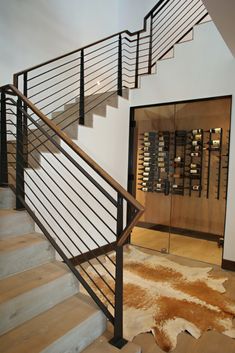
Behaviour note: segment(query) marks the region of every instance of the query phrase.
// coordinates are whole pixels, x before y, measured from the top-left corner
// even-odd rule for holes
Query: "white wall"
[[[196,27],[194,31],[194,41],[180,44],[175,47],[175,58],[162,61],[157,65],[157,75],[147,76],[141,79],[141,89],[131,91],[130,98],[132,106],[187,100],[210,97],[229,95],[235,96],[235,60],[216,28],[214,24],[211,22]],[[227,213],[225,235],[224,258],[228,260],[235,261],[235,196],[235,108],[233,103],[232,111],[231,126],[230,157],[229,178],[228,190]]]
[[[156,0],[119,0],[118,3],[118,22],[119,30],[128,30],[132,32],[139,30],[143,28],[143,19],[146,14],[152,9],[157,2]]]
[[[118,0],[88,0],[6,0],[0,0],[0,86],[7,83],[12,82],[12,74],[16,72],[45,61],[67,52],[101,39],[116,32],[118,27],[118,21],[117,10]]]

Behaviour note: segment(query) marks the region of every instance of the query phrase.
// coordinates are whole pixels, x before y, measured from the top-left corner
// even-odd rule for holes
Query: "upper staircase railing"
[[[161,58],[192,29],[192,27],[206,17],[208,13],[201,0],[159,0],[152,10],[145,16],[143,29],[136,32],[122,31],[84,47],[76,50],[17,73],[14,76],[14,85],[45,115],[53,119],[63,129],[75,120],[84,125],[86,115],[109,98],[115,94],[122,95],[124,88],[137,88],[140,75],[152,73],[155,63]],[[67,104],[67,114],[63,122],[63,108]],[[77,108],[74,111],[74,102]]]

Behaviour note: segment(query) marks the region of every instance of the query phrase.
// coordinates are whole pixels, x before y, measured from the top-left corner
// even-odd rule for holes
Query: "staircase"
[[[2,322],[0,343],[5,352],[81,352],[114,352],[121,348],[126,352],[139,352],[140,348],[125,341],[122,330],[122,297],[123,247],[132,229],[143,212],[143,207],[113,178],[73,141],[78,139],[78,124],[91,131],[94,115],[105,116],[109,105],[117,111],[122,99],[128,99],[129,89],[138,87],[140,76],[154,73],[157,61],[170,56],[175,44],[190,38],[193,26],[205,19],[208,13],[200,0],[182,2],[174,0],[160,0],[144,18],[144,28],[134,33],[124,31],[87,46],[18,73],[14,74],[14,85],[1,86],[1,136],[0,145],[1,167],[0,172],[1,204],[1,277],[2,291],[1,298]],[[96,270],[97,277],[87,279],[85,262],[92,266],[94,260],[108,273],[111,285],[105,281],[101,273]],[[113,325],[114,331],[99,338],[106,330],[106,318]],[[104,255],[113,267],[111,273],[101,259]],[[106,296],[99,286],[99,281],[103,281],[110,295]],[[93,301],[79,292],[79,283],[83,286]],[[110,258],[109,252],[114,251],[115,257]],[[112,309],[108,310],[107,301]]]
[[[1,350],[6,353],[31,352],[54,352],[59,353],[89,351],[114,353],[120,351],[109,345],[106,337],[110,337],[109,333],[95,341],[99,337],[106,331],[107,322],[104,315],[89,297],[79,292],[79,285],[77,280],[68,269],[66,265],[55,259],[55,251],[43,234],[35,232],[35,224],[29,216],[26,211],[17,211],[13,209],[15,202],[15,196],[9,188],[0,188],[1,205],[0,214],[0,268],[1,272],[0,287],[0,311],[1,315],[0,332],[0,342]],[[128,344],[126,348],[128,352],[140,352],[139,347],[133,344]]]

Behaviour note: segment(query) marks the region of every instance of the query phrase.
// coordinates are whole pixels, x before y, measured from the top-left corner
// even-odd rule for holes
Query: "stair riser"
[[[7,236],[15,236],[29,233],[34,232],[34,223],[30,217],[27,213],[23,211],[21,213],[19,210],[19,212],[1,217],[0,222],[1,222],[0,227],[0,238],[3,238]]]
[[[16,297],[6,302],[3,302],[0,306],[0,315],[1,319],[0,324],[0,334],[4,333],[14,328],[28,320],[45,311],[51,308],[62,301],[78,292],[79,287],[78,282],[72,274],[68,273],[59,278],[44,285],[36,288],[23,294]]]
[[[8,188],[2,188],[0,191],[0,209],[13,209],[15,206],[15,196],[12,191]]]
[[[78,353],[82,351],[89,345],[105,331],[106,327],[107,321],[105,317],[100,311],[94,314],[81,324],[68,332],[68,333],[39,353]]]
[[[48,262],[54,260],[55,256],[55,252],[53,248],[45,241],[43,242],[36,243],[31,246],[17,250],[9,252],[2,252],[0,259],[0,279],[26,270],[40,265]]]

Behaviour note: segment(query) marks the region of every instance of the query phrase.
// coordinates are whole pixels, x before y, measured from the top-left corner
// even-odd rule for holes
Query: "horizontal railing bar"
[[[93,64],[87,67],[86,66],[86,70],[87,70],[99,64],[100,63],[102,63],[115,55],[118,56],[118,54],[116,51],[115,53],[106,57],[106,58],[96,62]],[[89,75],[84,76],[86,77]],[[90,76],[90,73],[89,74]]]
[[[65,94],[56,99],[51,102],[47,104],[42,107],[40,107],[40,110],[42,110],[46,108],[56,102],[69,95],[74,92],[78,91],[79,87],[76,87],[76,88]]]
[[[74,74],[72,75],[71,75],[62,80],[58,81],[53,84],[49,86],[48,86],[40,91],[36,93],[35,94],[28,97],[28,99],[29,99],[35,96],[36,95],[37,95],[44,92],[45,91],[65,81],[66,81],[71,78],[75,76]],[[31,87],[30,88],[29,86],[28,91],[30,91]],[[80,77],[78,80],[80,81]]]
[[[176,12],[180,9],[178,9],[173,13],[177,15],[172,19],[170,23],[169,22],[168,24],[166,20],[163,24],[164,25],[167,23],[167,28],[168,30],[165,34],[164,32],[164,36],[160,37],[160,40],[174,28],[184,17],[185,15],[184,13],[183,15],[171,28],[170,26],[177,18],[178,20],[179,15],[181,15],[183,11],[185,11],[188,7],[190,4],[186,2],[186,6],[178,13]],[[159,37],[166,29],[165,27],[154,39],[154,35],[152,43],[158,39],[159,41]],[[193,7],[198,4],[196,2]],[[191,7],[189,11],[193,10],[192,9]],[[183,6],[179,7],[182,8],[182,7]],[[154,44],[153,47],[155,46]]]
[[[63,87],[60,89],[54,92],[50,95],[45,98],[51,97],[51,96],[56,94],[69,87],[81,81],[79,80],[81,79],[78,79],[74,81],[68,85]],[[30,99],[38,95],[39,95],[39,92],[27,98]],[[46,91],[48,89],[46,88],[45,90],[41,90],[40,94],[41,92],[42,93]],[[52,86],[50,87],[54,87],[56,86]],[[36,104],[38,103],[33,103]],[[40,102],[39,100],[38,102]]]
[[[99,78],[99,77],[104,75],[106,73],[112,70],[116,69],[116,66],[112,66],[114,67],[110,68],[107,70],[103,72],[98,74],[99,75],[95,77],[88,81],[86,81],[86,85],[93,81],[94,81]],[[105,67],[107,67],[106,65]],[[85,96],[84,98],[86,98]]]
[[[114,80],[117,80],[117,72],[113,71],[108,75],[107,75],[102,79],[99,80],[99,85],[96,83],[86,88],[85,93],[98,86],[98,90],[94,91],[92,91],[92,94],[89,94],[84,97],[85,98],[87,96],[91,97],[101,90],[103,90],[109,83],[104,84],[106,85],[101,85],[101,83],[106,81],[107,80],[111,78],[109,77],[114,77],[113,81]],[[89,104],[89,102],[85,102],[85,104]],[[102,87],[99,87],[100,85]],[[102,74],[101,77],[103,76]],[[91,80],[90,82],[92,82]]]
[[[32,89],[39,86],[39,85],[43,85],[42,84],[51,80],[54,78],[55,78],[67,72],[73,70],[71,69],[75,69],[75,68],[80,66],[80,64],[74,66],[73,67],[61,72],[58,74],[50,77],[42,81],[41,82],[29,87],[28,89]],[[76,73],[79,74],[79,73],[80,72]],[[73,76],[75,76],[74,74]]]
[[[75,266],[73,266],[71,262],[65,254],[61,249],[53,238],[49,233],[45,227],[30,208],[22,197],[18,196],[18,197],[24,206],[27,211],[35,222],[38,225],[42,232],[47,238],[66,264],[70,269],[72,272],[81,283],[89,294],[101,309],[109,320],[113,323],[114,323],[114,318],[107,308],[98,297],[95,293],[90,287],[78,271]],[[14,186],[10,185],[11,188],[16,195],[16,190]],[[45,221],[47,224],[47,222],[41,214],[39,210],[37,210],[37,211]],[[82,266],[78,265],[83,269],[81,270],[84,270]],[[51,226],[48,223],[49,227]]]
[[[80,274],[77,270],[75,266],[74,267],[68,258],[48,232],[47,230],[39,220],[38,218],[27,204],[23,198],[21,196],[17,195],[27,211],[33,219],[35,222],[43,232],[43,233],[51,243],[55,249],[64,261],[69,267],[70,269],[79,280],[87,291],[95,301],[98,305],[103,304],[97,296],[99,302],[95,299],[96,295],[94,292]],[[78,266],[81,267],[82,271],[84,271],[88,277],[93,283],[101,294],[103,295],[106,300],[108,300],[111,306],[114,307],[113,305],[98,286],[96,284],[90,276],[86,271],[80,263]],[[66,250],[66,246],[53,230],[50,225],[45,218],[41,213],[36,206],[34,206],[36,210],[55,235],[58,240],[62,243]],[[14,192],[16,195],[16,190],[14,186],[10,185],[11,188]],[[108,318],[111,315],[109,311],[107,312],[109,313]],[[11,176],[15,179],[13,175]],[[28,198],[30,200],[31,200],[29,196]],[[71,252],[67,250],[69,253]],[[78,277],[79,274],[79,279]]]
[[[104,48],[109,46],[118,42],[118,40],[116,40],[114,41],[109,43],[103,46],[91,51],[87,53],[88,52],[84,52],[84,57],[88,56],[94,53],[95,52],[96,52],[103,49]]]
[[[110,84],[115,81],[117,81],[117,77],[116,77],[107,83],[106,84],[106,85],[100,88],[99,88],[93,92],[91,93],[95,95],[99,93],[97,92],[100,92],[100,90],[106,87]],[[85,91],[85,93],[89,92],[92,88],[91,86],[89,89],[88,87]],[[86,104],[89,104],[93,101],[98,99],[100,97],[96,97],[96,98],[93,99],[95,100],[92,100]],[[116,87],[116,85],[112,86],[115,87]]]
[[[63,193],[67,198],[77,209],[83,216],[92,226],[101,236],[106,242],[110,244],[109,240],[101,233],[97,227],[93,225],[93,224],[87,216],[80,210],[72,199],[71,199],[51,176],[44,167],[40,165],[39,161],[32,155],[29,157],[33,158],[40,167]],[[97,217],[97,218],[101,220],[104,225],[109,229],[112,234],[116,236],[116,234],[104,221],[91,207],[75,190],[55,168],[53,168],[52,164],[49,162],[47,158],[43,156],[41,152],[36,148],[34,149],[38,151],[38,152],[57,173],[74,192],[86,205]],[[63,206],[71,216],[72,216],[76,223],[83,228],[83,227],[67,208],[66,206]],[[46,185],[47,187],[52,193],[56,198],[59,202],[60,201],[56,195],[54,193],[49,187],[50,186]],[[31,169],[37,174],[39,178],[43,181],[41,177],[31,165]],[[94,239],[95,244],[99,247],[99,245]],[[85,229],[82,229],[88,234],[86,235],[90,236]],[[13,136],[16,137],[16,134],[12,133]],[[68,168],[65,169],[70,172]],[[23,145],[22,142],[21,145]],[[88,250],[90,250],[89,247]],[[16,145],[15,148],[16,150]]]
[[[31,77],[27,79],[27,82],[31,82],[30,81],[43,75],[57,69],[66,65],[75,61],[79,60],[81,58],[78,58],[74,59],[62,64],[47,70],[48,71],[46,71],[35,76]]]
[[[91,61],[92,61],[97,58],[100,57],[105,54],[115,49],[115,50],[119,47],[117,46],[113,47],[112,48],[101,53],[97,55],[86,60],[84,60],[84,62],[85,64]]]
[[[104,68],[105,68],[111,64],[118,61],[116,60],[118,59],[115,59],[113,60],[108,63],[104,65],[99,67],[98,70],[100,70]],[[90,74],[85,75],[84,79],[85,77],[85,79],[96,72],[97,72],[97,69],[91,72],[88,73]]]
[[[55,92],[54,92],[50,95],[43,98],[33,103],[36,105],[37,105],[42,102],[61,92],[64,89],[66,88],[64,88],[59,90]],[[79,90],[79,84],[76,88],[67,93],[56,100],[52,102],[49,104],[50,105],[54,103],[54,102],[63,98],[73,92]],[[47,104],[46,106],[45,106],[42,108],[39,109],[43,109],[48,106]]]
[[[163,16],[162,15],[166,12],[164,11],[168,10],[175,0],[172,0],[171,4],[170,1],[170,0],[168,2],[168,6],[164,6],[164,7],[163,11],[160,11],[154,14],[153,17],[153,29],[154,27],[154,23],[158,20],[160,16],[163,18],[165,17]],[[180,1],[183,2],[181,1],[183,0],[179,0],[177,4],[174,4],[174,9]],[[156,16],[159,14],[159,15],[157,18]],[[160,20],[158,23],[159,23],[162,21]],[[170,12],[172,10],[171,8]]]
[[[123,194],[127,194],[127,197],[136,200],[128,194],[122,187],[120,188],[118,183],[111,177],[99,166],[83,151],[64,133],[51,121],[47,118],[29,101],[13,86],[9,85],[13,88],[11,89],[18,91],[19,96],[35,114],[42,118],[43,122],[53,130],[56,134],[59,137],[76,153],[93,169],[105,180],[107,181],[110,186],[114,185],[119,187],[119,189],[124,190]],[[49,140],[69,159],[71,163],[75,165],[97,188],[99,190],[103,193],[110,202],[117,206],[117,201],[112,198],[106,191],[106,190],[95,181],[94,178],[89,175],[66,151],[55,141],[51,137],[39,124],[35,122],[29,114],[23,111],[23,115],[24,113],[32,123],[33,122],[40,131],[44,133]],[[139,205],[138,201],[134,202]]]
[[[70,170],[70,171],[69,171],[71,175],[93,198],[99,204],[115,221],[117,220],[109,210],[95,197],[93,193],[91,193],[87,187],[80,181],[74,173]],[[56,154],[54,154],[54,158],[66,169],[68,170],[65,164],[58,158]],[[42,154],[40,150],[38,150],[38,152],[47,162],[51,167],[53,167],[52,165],[46,157],[46,156]],[[39,146],[44,145],[48,152],[50,152],[50,149],[45,144],[47,141],[43,142],[41,142],[43,143]],[[55,169],[57,173],[58,174],[62,177],[60,173],[59,173],[57,169]],[[34,136],[36,136],[34,132],[30,130],[30,133],[33,133]],[[67,185],[69,185],[72,190],[74,188],[69,184]],[[34,146],[35,146],[31,141],[30,143]],[[80,195],[78,194],[77,194],[78,196]],[[12,134],[12,131],[11,132]],[[30,134],[29,135],[30,137]],[[75,193],[75,190],[74,191]]]
[[[86,244],[78,234],[71,226],[68,221],[66,221],[63,215],[58,210],[55,206],[45,194],[39,187],[38,185],[33,179],[27,169],[24,169],[24,171],[28,176],[31,180],[33,184],[37,187],[40,192],[45,198],[53,208],[56,212],[63,220],[68,226],[71,230],[82,243],[86,248],[89,252],[94,253]],[[38,198],[36,194],[30,186],[23,178],[24,177],[20,176],[21,179],[23,179],[25,184],[33,193],[38,201],[43,205],[47,212],[59,227],[69,240],[80,253],[82,254],[82,252],[77,245],[71,238],[65,230],[61,225],[51,213],[44,203]],[[103,277],[99,275],[98,271],[97,270],[89,260],[87,260],[87,261],[97,274],[102,280],[108,288],[112,291],[112,289]],[[94,255],[96,259],[109,275],[112,279],[116,279],[115,278],[97,257]],[[81,228],[85,231],[88,236],[95,242],[93,239],[79,222],[77,222]],[[44,183],[50,191],[55,197],[55,195],[45,182]],[[71,215],[67,208],[63,205],[63,206],[69,213]],[[39,176],[38,174],[35,170],[33,171]],[[73,256],[74,255],[70,252],[71,256]],[[21,163],[22,168],[23,167],[23,163]],[[43,181],[41,177],[39,178]],[[56,196],[57,200],[60,200],[57,198]],[[56,237],[60,239],[58,236]],[[33,206],[35,206],[34,203]]]
[[[184,30],[192,23],[194,22],[194,18],[190,23],[186,23],[188,24],[182,29]],[[165,50],[170,43],[168,43],[162,50],[162,51]],[[158,48],[154,50],[156,51],[152,51],[155,53],[157,50],[158,49],[162,47],[160,46],[158,47],[157,47]],[[179,34],[179,33],[172,39],[174,40],[176,39]],[[204,8],[200,13],[200,14],[195,17],[199,16],[202,12],[203,14]],[[178,28],[178,29],[181,28],[182,25],[181,24]],[[187,22],[185,21],[183,24],[184,24]],[[172,37],[171,36],[169,37],[168,38],[168,39]],[[175,33],[176,31],[175,32],[171,34],[171,35]],[[164,41],[163,45],[165,43]],[[155,45],[156,46],[157,42]],[[154,49],[154,46],[153,47]]]
[[[113,92],[107,97],[106,97],[96,105],[91,108],[87,111],[86,110],[86,115],[88,113],[95,108],[101,103],[105,101],[110,97],[116,93],[117,92]],[[112,87],[111,88],[117,87],[116,86],[116,85]],[[106,93],[108,92],[104,92],[104,94]]]

